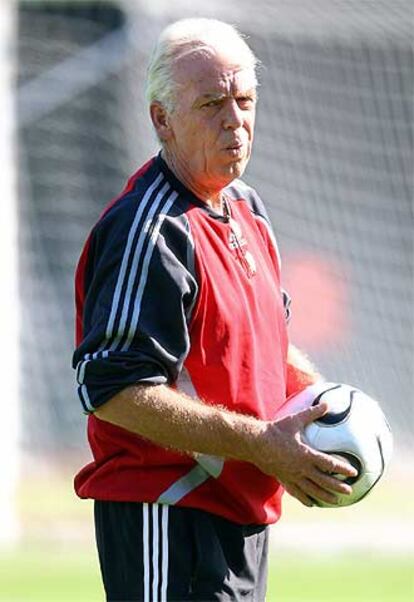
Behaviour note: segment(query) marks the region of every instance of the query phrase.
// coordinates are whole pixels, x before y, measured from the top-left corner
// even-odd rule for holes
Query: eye
[[[215,107],[220,106],[220,105],[222,102],[222,100],[220,99],[216,99],[209,101],[203,104],[203,107]]]
[[[250,96],[242,96],[237,98],[237,102],[240,108],[246,109],[250,109],[254,104],[256,99]]]

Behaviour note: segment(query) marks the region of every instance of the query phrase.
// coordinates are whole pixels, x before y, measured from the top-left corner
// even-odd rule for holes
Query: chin
[[[238,160],[234,160],[221,165],[216,171],[217,181],[221,181],[222,187],[226,186],[231,183],[235,179],[240,178],[243,174],[247,165],[248,161],[244,158]]]
[[[231,164],[229,167],[229,171],[233,176],[233,178],[237,178],[241,177],[244,172],[247,165],[247,161],[245,160],[241,160]]]

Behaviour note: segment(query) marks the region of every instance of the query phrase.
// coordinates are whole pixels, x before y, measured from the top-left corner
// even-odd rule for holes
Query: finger
[[[336,478],[325,473],[315,470],[310,476],[309,478],[323,488],[328,490],[346,495],[350,495],[352,492],[352,487]]]
[[[333,505],[337,505],[338,499],[336,495],[332,492],[320,486],[312,480],[308,479],[303,479],[300,484],[302,490],[306,495],[307,497],[316,499]]]
[[[318,452],[314,450],[314,464],[321,472],[331,474],[338,474],[343,475],[346,477],[354,477],[358,476],[358,472],[350,463],[341,460],[336,456],[331,455]]]
[[[301,420],[304,426],[305,426],[322,417],[328,410],[328,404],[325,402],[321,402],[316,405],[301,411],[297,414],[297,418]]]
[[[291,484],[289,485],[284,485],[285,490],[292,496],[302,503],[303,504],[308,507],[310,507],[314,506],[314,501],[309,497],[298,487],[295,485]]]

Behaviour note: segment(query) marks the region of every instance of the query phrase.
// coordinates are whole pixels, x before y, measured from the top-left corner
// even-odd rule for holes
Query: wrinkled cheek
[[[252,150],[252,140],[250,140],[247,146],[246,151],[246,155],[245,157],[246,161],[250,158]]]

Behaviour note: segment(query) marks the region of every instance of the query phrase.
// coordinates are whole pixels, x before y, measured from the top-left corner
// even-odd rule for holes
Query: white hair
[[[146,87],[146,97],[149,104],[158,100],[169,112],[174,109],[176,97],[176,84],[173,77],[173,63],[187,54],[196,50],[209,50],[228,51],[237,56],[241,65],[251,68],[256,76],[256,68],[259,62],[252,51],[236,28],[229,24],[215,19],[203,18],[190,18],[177,21],[166,27],[161,33],[148,65]]]

